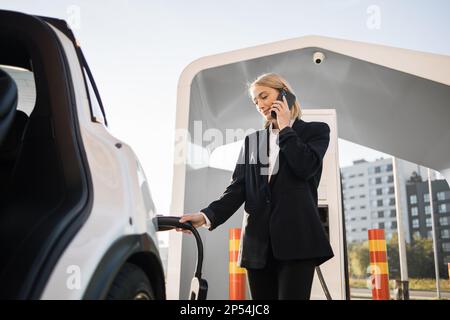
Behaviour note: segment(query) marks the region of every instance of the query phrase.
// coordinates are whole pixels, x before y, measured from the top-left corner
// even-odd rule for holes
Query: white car
[[[99,94],[81,50],[77,45],[73,34],[65,21],[0,10],[0,253],[0,299],[165,299],[165,280],[156,237],[157,221],[146,178],[137,158],[130,147],[110,134]],[[111,81],[128,81],[125,79],[115,79]]]

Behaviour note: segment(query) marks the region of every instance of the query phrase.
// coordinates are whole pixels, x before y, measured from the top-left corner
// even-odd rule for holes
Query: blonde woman
[[[205,226],[213,230],[230,218],[245,201],[245,218],[238,261],[238,265],[247,269],[248,278],[252,299],[309,299],[315,267],[335,256],[333,252],[319,218],[317,191],[322,171],[322,161],[329,144],[329,125],[321,122],[306,122],[301,119],[301,110],[298,101],[293,102],[288,106],[288,99],[284,96],[280,99],[280,92],[292,97],[293,91],[285,79],[275,73],[268,73],[260,76],[249,85],[249,94],[258,111],[264,119],[264,129],[246,136],[231,182],[221,197],[197,213],[182,215],[180,222],[190,221],[196,227]]]

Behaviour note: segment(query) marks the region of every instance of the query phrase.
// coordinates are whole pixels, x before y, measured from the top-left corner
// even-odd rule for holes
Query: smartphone
[[[289,110],[291,110],[291,109],[294,104],[296,100],[296,98],[294,94],[290,92],[283,89],[282,90],[281,88],[280,93],[277,98],[278,101],[283,101],[283,96],[285,97],[288,105]],[[277,119],[277,115],[275,111],[271,111],[271,115],[273,119]]]

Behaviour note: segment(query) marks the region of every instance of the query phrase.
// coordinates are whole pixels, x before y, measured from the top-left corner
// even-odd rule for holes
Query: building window
[[[365,174],[361,173],[357,175],[360,176],[360,177],[364,175]]]
[[[384,218],[384,212],[382,211],[378,211],[378,218]]]
[[[395,198],[390,198],[389,201],[389,205],[392,205],[390,206],[395,205]]]
[[[393,169],[393,165],[391,164],[387,164],[386,166],[386,170],[387,172],[391,172]]]
[[[385,223],[383,222],[379,222],[378,225],[379,230],[380,229],[384,229],[385,227]]]
[[[360,184],[359,187],[364,187],[365,185],[364,184]]]
[[[418,219],[414,219],[412,220],[413,228],[418,228],[419,226],[419,220]]]
[[[450,237],[450,230],[448,229],[445,229],[441,230],[441,238],[444,239],[449,239]]]
[[[380,166],[376,166],[375,169],[375,173],[380,173],[381,171],[381,167]]]
[[[442,246],[444,252],[450,252],[450,242],[445,242],[447,243],[443,243]]]
[[[427,227],[431,227],[432,226],[432,222],[431,218],[426,218],[426,225]]]
[[[428,230],[427,233],[427,238],[433,239],[431,238],[433,238],[433,234],[432,230]]]
[[[416,207],[411,207],[411,215],[414,216],[418,216],[418,208]]]
[[[390,175],[388,178],[388,181],[386,181],[390,183],[394,181],[393,176],[394,175]]]
[[[396,211],[397,210],[394,209],[390,210],[390,217],[396,217]]]
[[[425,195],[424,193],[424,202],[430,202],[429,197],[430,199],[429,194],[430,193],[426,193]]]
[[[367,207],[365,206],[360,206],[360,209],[365,209]]]
[[[367,220],[367,217],[361,217],[361,220]]]
[[[410,203],[413,204],[417,204],[417,195],[411,195],[410,198]]]
[[[389,194],[394,194],[395,190],[395,188],[393,187],[389,187]]]
[[[379,207],[383,206],[383,200],[377,200],[377,207]]]
[[[392,221],[391,224],[391,229],[396,229],[397,227],[397,222],[396,221]]]
[[[378,176],[375,180],[376,185],[377,184],[381,184],[382,183],[382,179],[379,177]]]
[[[421,237],[421,235],[419,231],[415,231],[413,234],[413,238],[416,239],[420,239]]]
[[[450,199],[450,191],[442,191],[437,193],[437,200],[442,201],[448,199]]]
[[[427,205],[426,207],[425,205],[425,214],[431,214],[431,206]]]
[[[360,198],[365,198],[367,196],[365,195],[360,195]]]
[[[439,222],[441,226],[445,226],[449,225],[449,217],[440,217],[439,220]]]
[[[449,210],[447,210],[447,206],[444,202],[444,204],[439,204],[439,213],[445,213]]]
[[[382,194],[382,189],[380,188],[378,189],[376,189],[376,195],[382,195],[383,193]]]
[[[367,231],[367,228],[362,228],[361,231]]]
[[[350,178],[354,178],[356,176],[353,174],[348,177]]]

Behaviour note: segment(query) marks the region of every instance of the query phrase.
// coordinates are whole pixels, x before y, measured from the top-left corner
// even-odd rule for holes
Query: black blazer
[[[209,230],[213,230],[233,215],[245,201],[245,211],[239,252],[238,265],[247,268],[263,268],[267,257],[268,246],[272,245],[274,257],[281,260],[302,259],[314,259],[317,266],[333,257],[333,252],[319,218],[317,190],[322,172],[322,161],[329,144],[329,125],[321,122],[306,122],[297,118],[291,127],[287,127],[279,132],[279,142],[280,151],[277,160],[278,172],[271,176],[269,184],[267,172],[268,164],[269,128],[257,131],[247,136],[239,156],[230,184],[220,198],[201,211],[206,214],[212,224]]]

